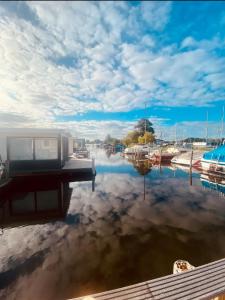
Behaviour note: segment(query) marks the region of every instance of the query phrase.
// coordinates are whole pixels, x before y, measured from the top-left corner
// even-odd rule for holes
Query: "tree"
[[[144,132],[146,133],[142,136],[139,136],[138,139],[138,143],[141,144],[149,143],[153,143],[155,139],[155,137],[152,133],[148,132]]]
[[[125,138],[124,137],[123,143],[127,146],[132,145],[130,144],[136,143],[138,142],[139,132],[135,130],[130,132],[129,132]]]
[[[140,119],[135,127],[139,133],[139,135],[143,136],[145,132],[149,132],[153,134],[154,134],[154,130],[152,126],[153,124],[147,119],[141,118],[143,119]]]

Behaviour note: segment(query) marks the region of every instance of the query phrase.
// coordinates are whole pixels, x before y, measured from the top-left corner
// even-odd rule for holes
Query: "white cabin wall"
[[[68,153],[70,157],[73,153],[73,138],[69,138],[69,142]]]

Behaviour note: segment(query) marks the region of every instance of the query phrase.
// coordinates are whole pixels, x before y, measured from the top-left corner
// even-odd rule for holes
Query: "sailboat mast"
[[[224,107],[223,105],[222,111],[221,126],[221,143],[223,138],[224,132]]]
[[[208,110],[206,113],[206,144],[208,144]]]
[[[147,116],[146,111],[146,102],[145,105],[145,145],[146,143],[146,127],[147,125],[146,123],[147,119],[146,121]]]

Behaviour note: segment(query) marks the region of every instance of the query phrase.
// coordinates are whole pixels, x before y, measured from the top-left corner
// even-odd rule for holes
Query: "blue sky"
[[[193,2],[195,1],[157,2],[138,1],[132,2],[0,2],[0,126],[5,127],[50,127],[67,128],[76,136],[91,138],[103,138],[108,133],[117,137],[122,137],[134,127],[136,121],[142,117],[148,117],[153,123],[157,134],[169,139],[174,138],[175,126],[180,137],[193,136],[205,136],[206,118],[207,111],[209,118],[209,137],[221,136],[221,123],[222,109],[225,104],[225,3],[221,1]]]

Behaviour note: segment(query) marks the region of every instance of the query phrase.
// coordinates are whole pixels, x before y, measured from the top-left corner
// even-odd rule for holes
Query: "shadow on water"
[[[193,170],[191,186],[189,173],[169,165],[153,166],[147,161],[129,161],[118,154],[107,155],[99,150],[94,153],[96,158],[97,174],[95,181],[95,192],[92,191],[90,182],[80,181],[72,182],[56,180],[44,181],[37,180],[32,183],[16,184],[9,190],[10,197],[5,201],[7,216],[4,220],[4,233],[1,237],[0,260],[1,284],[0,299],[47,299],[65,299],[115,288],[154,278],[172,273],[173,262],[178,259],[186,259],[196,266],[225,257],[225,203],[220,190],[212,188],[210,184],[202,183],[213,179],[201,175]],[[216,185],[223,185],[223,181],[216,180]]]

